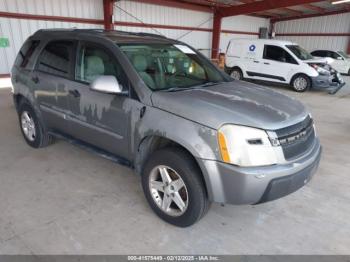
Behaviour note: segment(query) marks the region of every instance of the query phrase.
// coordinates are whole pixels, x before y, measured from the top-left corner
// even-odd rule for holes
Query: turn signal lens
[[[223,133],[221,132],[219,132],[218,135],[219,144],[221,156],[223,161],[227,163],[231,162],[230,161],[229,153],[228,150],[226,142],[226,139]]]

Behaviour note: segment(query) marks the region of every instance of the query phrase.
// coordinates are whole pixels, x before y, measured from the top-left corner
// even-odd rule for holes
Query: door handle
[[[35,77],[32,77],[32,81],[36,84],[39,83],[39,78],[37,76],[33,76]]]
[[[270,63],[266,62],[263,63],[266,65],[270,65]]]
[[[78,90],[74,89],[75,90],[69,90],[69,95],[70,93],[73,97],[77,98],[80,97],[80,92]]]
[[[252,61],[255,63],[259,63],[260,62],[256,60]]]

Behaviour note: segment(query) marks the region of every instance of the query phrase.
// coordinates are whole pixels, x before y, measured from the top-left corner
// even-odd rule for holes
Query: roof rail
[[[168,37],[158,34],[149,33],[141,32],[131,32],[118,30],[114,30],[96,29],[87,29],[69,28],[57,28],[53,29],[41,29],[36,32],[36,33],[43,32],[65,32],[63,31],[70,32],[93,32],[98,33],[96,32],[102,33],[109,32],[113,33],[114,32],[120,34],[130,35],[141,36],[146,36],[153,37],[162,38],[166,39]]]

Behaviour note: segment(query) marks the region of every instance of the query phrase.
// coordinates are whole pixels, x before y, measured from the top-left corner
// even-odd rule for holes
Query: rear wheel
[[[311,86],[311,81],[309,77],[305,75],[301,74],[294,76],[291,82],[291,85],[293,89],[297,92],[304,92],[310,88]]]
[[[242,71],[238,68],[233,68],[231,71],[230,76],[234,79],[238,80],[242,80],[243,79],[243,75]]]
[[[49,145],[52,139],[50,135],[49,135],[41,122],[38,118],[33,108],[27,101],[24,100],[20,102],[19,107],[18,113],[19,117],[19,122],[21,129],[22,134],[24,138],[28,145],[35,148],[45,147],[45,146]]]
[[[203,217],[208,209],[209,204],[200,171],[193,159],[187,152],[179,148],[166,148],[154,152],[146,163],[142,175],[142,184],[145,196],[150,206],[157,215],[168,223],[181,227],[186,227],[191,225]]]

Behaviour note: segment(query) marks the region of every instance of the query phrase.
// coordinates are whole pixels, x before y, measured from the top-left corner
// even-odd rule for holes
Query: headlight
[[[319,74],[324,75],[330,74],[331,73],[327,70],[315,64],[308,64],[315,69]]]
[[[260,129],[242,126],[232,125],[227,124],[221,127],[218,132],[218,139],[221,157],[224,162],[240,166],[259,166],[272,165],[277,163],[277,159],[275,151],[266,132]]]

